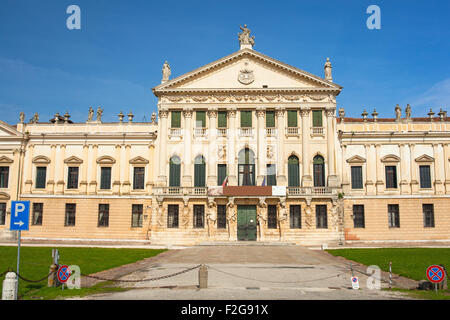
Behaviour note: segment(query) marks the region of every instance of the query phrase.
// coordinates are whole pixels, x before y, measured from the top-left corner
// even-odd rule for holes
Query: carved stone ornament
[[[218,158],[221,159],[225,159],[226,157],[226,145],[221,145],[219,146],[218,147]]]
[[[248,63],[245,63],[245,65],[244,69],[240,70],[240,72],[238,76],[238,81],[243,84],[246,85],[248,85],[254,82],[255,78],[253,72],[254,71],[247,68]]]

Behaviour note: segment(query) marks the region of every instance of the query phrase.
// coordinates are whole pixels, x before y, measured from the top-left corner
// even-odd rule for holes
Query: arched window
[[[323,157],[318,155],[319,156],[314,157],[313,162],[314,183],[315,188],[316,187],[324,187],[325,185],[325,176],[324,163],[324,159]]]
[[[299,168],[299,158],[294,155],[293,155],[288,158],[288,186],[293,187],[297,187],[300,185]]]
[[[205,160],[203,156],[200,155],[195,158],[194,163],[194,186],[197,187],[204,187],[206,186],[205,177],[205,171],[206,167]]]
[[[248,148],[245,148],[240,151],[238,155],[238,182],[239,186],[255,186],[255,167],[254,152]]]
[[[170,158],[169,178],[169,186],[174,187],[179,187],[180,185],[180,175],[181,161],[179,157],[178,156],[174,156]]]

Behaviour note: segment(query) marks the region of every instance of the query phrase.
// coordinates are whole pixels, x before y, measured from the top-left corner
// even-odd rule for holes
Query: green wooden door
[[[256,241],[257,235],[256,207],[252,205],[238,205],[237,229],[237,236],[238,240],[243,241]]]

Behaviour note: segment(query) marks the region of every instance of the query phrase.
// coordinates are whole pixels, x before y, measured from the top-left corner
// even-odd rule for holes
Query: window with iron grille
[[[36,181],[35,188],[38,189],[45,189],[46,185],[46,167],[36,167]]]
[[[325,205],[316,205],[316,228],[327,228],[327,206]]]
[[[352,166],[351,169],[351,173],[352,189],[362,189],[363,187],[362,170],[362,166]]]
[[[142,227],[143,223],[142,224],[143,218],[143,205],[141,204],[133,204],[132,207],[132,227]]]
[[[9,171],[9,167],[3,166],[5,167],[0,167],[0,188],[8,188]]]
[[[65,226],[75,226],[76,210],[76,204],[66,204],[65,207]]]
[[[399,205],[397,204],[391,204],[389,205],[388,206],[388,223],[390,228],[398,228],[400,227],[399,214]]]
[[[178,224],[179,216],[179,206],[177,205],[168,205],[168,221],[167,219],[168,224],[168,228],[178,228],[179,222]]]
[[[420,188],[431,188],[431,181],[430,166],[428,165],[421,165],[420,167],[419,165],[420,181]]]
[[[353,214],[354,228],[365,228],[365,222],[364,209],[364,205],[353,205]]]
[[[5,225],[6,217],[6,203],[0,203],[0,225]]]
[[[68,167],[68,180],[67,189],[77,189],[78,187],[78,178],[79,168],[77,167]]]
[[[33,203],[32,223],[32,225],[42,225],[43,215],[43,203]]]
[[[108,227],[109,225],[109,204],[99,204],[98,219],[98,227]]]
[[[204,228],[204,205],[194,205],[193,208],[194,213],[193,218],[194,219],[193,224],[194,228]]]
[[[267,164],[267,186],[276,186],[277,181],[276,180],[276,164]]]
[[[424,227],[435,227],[434,214],[434,205],[432,204],[423,204],[423,213]]]
[[[269,230],[270,229],[276,229],[277,227],[277,206],[275,205],[268,205],[268,219],[267,221]]]
[[[227,224],[226,217],[226,205],[217,205],[217,228],[220,229],[226,229],[226,222]]]
[[[396,166],[387,166],[385,167],[386,179],[386,188],[397,188],[397,181]]]
[[[140,190],[144,189],[144,184],[145,168],[143,167],[134,167],[134,171],[133,188],[135,190]]]
[[[101,178],[100,189],[104,190],[108,190],[111,189],[111,167],[101,167]]]
[[[289,209],[290,211],[290,228],[292,229],[301,228],[301,206],[299,205],[290,205]]]

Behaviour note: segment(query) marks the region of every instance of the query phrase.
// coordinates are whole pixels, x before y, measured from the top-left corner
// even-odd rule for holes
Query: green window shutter
[[[174,128],[181,128],[181,111],[172,111],[171,114],[171,127]]]
[[[200,159],[196,159],[194,166],[194,186],[197,187],[205,187],[206,183],[205,182],[205,172],[206,166],[203,157]]]
[[[243,128],[248,127],[252,127],[252,111],[241,111],[241,127]]]
[[[218,164],[218,178],[217,185],[219,186],[223,184],[224,180],[225,179],[227,174],[226,169],[227,171],[227,165],[225,164]]]
[[[276,186],[276,165],[274,164],[267,164],[267,186]]]
[[[227,112],[225,111],[219,111],[218,114],[218,128],[226,128],[227,126]]]
[[[266,111],[266,126],[267,128],[271,128],[275,127],[275,112],[273,111]]]
[[[36,170],[36,188],[45,188],[46,186],[46,167],[37,167]]]
[[[197,111],[196,114],[196,127],[199,128],[205,128],[206,126],[206,112],[204,111]]]
[[[110,189],[111,187],[111,168],[109,167],[102,167],[101,170],[101,184],[100,189]]]
[[[297,121],[297,111],[295,110],[288,110],[288,127],[296,127],[298,126]]]
[[[179,187],[180,185],[180,164],[178,163],[174,163],[172,159],[170,163],[169,182],[169,186],[174,187]]]
[[[297,157],[293,156],[288,159],[288,186],[293,187],[298,187],[300,184],[299,166],[299,162]]]
[[[320,110],[313,110],[313,127],[322,127],[322,111]]]

